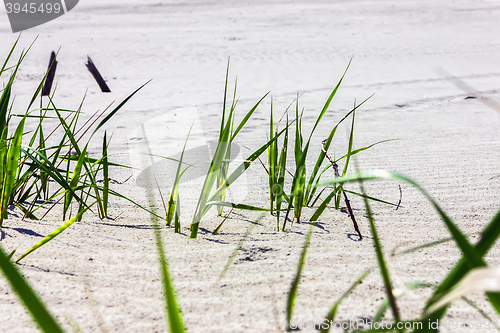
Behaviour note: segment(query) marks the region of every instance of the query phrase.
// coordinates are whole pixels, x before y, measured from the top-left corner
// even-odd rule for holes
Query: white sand
[[[387,1],[291,2],[279,1],[174,3],[154,1],[108,1],[86,0],[62,18],[22,33],[21,46],[26,47],[38,35],[38,39],[22,67],[15,88],[15,111],[22,112],[46,68],[50,52],[62,46],[58,59],[56,104],[61,107],[76,109],[88,87],[84,110],[87,115],[125,97],[144,82],[153,79],[105,128],[114,134],[110,151],[127,154],[141,147],[133,142],[139,127],[146,122],[153,149],[168,157],[178,153],[194,117],[198,124],[189,147],[194,148],[217,137],[227,57],[231,57],[231,83],[237,74],[240,116],[271,89],[277,114],[283,112],[299,91],[305,112],[304,125],[307,134],[327,97],[353,55],[353,62],[339,93],[313,139],[310,163],[315,163],[321,141],[357,98],[358,102],[375,93],[356,116],[355,147],[361,147],[383,139],[398,138],[359,155],[361,169],[386,169],[404,173],[418,180],[434,196],[465,233],[480,232],[498,208],[500,200],[500,114],[455,87],[438,72],[440,67],[498,101],[500,36],[497,31],[500,9],[495,1]],[[101,220],[91,214],[20,263],[19,267],[67,330],[73,320],[86,332],[153,332],[166,330],[159,268],[148,215],[124,201],[113,199],[110,214],[116,220]],[[284,329],[286,298],[309,223],[295,224],[286,232],[276,232],[275,218],[267,215],[257,227],[221,283],[216,279],[248,226],[259,214],[240,211],[232,214],[219,236],[209,234],[221,221],[212,210],[202,222],[198,240],[189,239],[188,228],[198,193],[200,178],[181,186],[183,234],[177,236],[170,227],[163,230],[170,266],[186,325],[191,332],[274,332]],[[368,226],[360,199],[351,199],[365,239],[361,242],[352,241],[353,227],[347,215],[332,209],[322,215],[314,234],[300,288],[295,313],[296,322],[321,322],[332,304],[375,259]],[[382,241],[387,254],[397,246],[409,247],[449,236],[446,228],[420,193],[403,183],[403,206],[398,210],[379,204],[373,205]],[[389,261],[395,287],[417,281],[438,283],[459,258],[459,250],[451,243]],[[40,222],[23,220],[15,209],[1,230],[2,247],[22,253],[63,223],[57,211]],[[339,309],[338,321],[373,317],[384,295],[380,274],[376,269]],[[37,329],[3,278],[0,282],[0,332],[31,332]],[[234,196],[244,203],[267,207],[266,175],[258,163],[248,171]],[[255,149],[266,141],[270,101],[268,97],[239,136],[237,144]],[[398,301],[403,318],[416,318],[431,290],[410,291]],[[398,201],[397,182],[366,183],[370,194],[392,201]],[[89,54],[114,92],[102,94],[83,64]],[[463,302],[456,302],[449,311],[448,319],[479,321],[481,315]],[[0,16],[1,56],[5,56],[18,35],[12,34],[3,8]],[[113,188],[145,205],[145,192],[133,179]],[[347,127],[339,128],[334,153],[338,156],[346,151]],[[112,161],[148,166],[151,161],[121,154]],[[492,316],[496,316],[482,294],[470,296]],[[491,266],[499,266],[498,245],[486,257]],[[111,177],[123,181],[132,173],[120,170]],[[100,133],[90,153],[98,154]],[[304,221],[313,213],[305,209]],[[239,158],[249,155],[244,147]]]

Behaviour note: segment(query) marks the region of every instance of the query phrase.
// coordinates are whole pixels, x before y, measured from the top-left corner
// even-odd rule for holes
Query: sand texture
[[[102,129],[113,135],[110,147],[111,161],[131,165],[138,170],[112,169],[110,177],[124,184],[113,183],[113,189],[146,206],[146,186],[141,171],[149,167],[167,196],[176,166],[159,158],[135,154],[139,151],[174,157],[179,154],[191,124],[194,128],[187,147],[192,159],[217,138],[222,105],[226,64],[230,57],[230,86],[238,76],[238,120],[266,93],[271,90],[276,115],[281,115],[298,94],[304,111],[303,126],[307,135],[327,98],[353,56],[352,63],[339,92],[313,137],[308,166],[316,162],[322,141],[353,104],[375,94],[357,112],[354,145],[359,148],[384,139],[395,139],[359,154],[356,160],[362,170],[382,169],[400,172],[417,180],[437,200],[465,234],[480,232],[500,206],[500,114],[455,85],[446,76],[454,75],[489,98],[500,101],[500,8],[496,1],[221,1],[208,2],[85,0],[62,18],[24,32],[16,55],[38,35],[38,39],[21,67],[13,92],[16,96],[13,112],[24,112],[33,92],[44,75],[51,51],[59,49],[55,103],[60,107],[77,109],[87,89],[83,119],[114,101],[119,102],[148,80],[153,79]],[[252,232],[222,281],[217,280],[226,262],[258,212],[233,211],[218,236],[211,233],[222,220],[213,209],[202,222],[198,239],[189,239],[189,227],[202,183],[202,172],[194,171],[180,186],[182,234],[175,234],[172,226],[161,228],[171,272],[188,332],[284,332],[286,301],[313,210],[305,209],[303,223],[295,223],[285,232],[276,232],[276,218],[267,213]],[[166,332],[161,280],[150,215],[126,201],[112,198],[109,219],[100,219],[93,212],[17,265],[68,332],[73,321],[85,332]],[[314,232],[300,286],[294,317],[297,323],[319,323],[342,293],[369,267],[376,264],[372,239],[362,200],[353,196],[351,200],[364,240],[358,242],[348,214],[328,208],[320,218]],[[402,208],[373,203],[377,226],[386,253],[449,237],[449,231],[420,192],[403,182],[383,181],[365,184],[369,195],[397,203],[400,184],[403,193]],[[387,261],[395,288],[410,282],[439,283],[462,255],[452,242]],[[22,219],[22,212],[13,208],[0,233],[3,249],[21,254],[64,222],[58,206],[41,221]],[[379,269],[375,269],[339,308],[338,321],[373,317],[385,295]],[[37,328],[3,277],[0,281],[0,332],[37,332]],[[266,98],[237,138],[236,164],[267,141],[271,97]],[[253,164],[228,195],[234,201],[268,208],[267,176],[260,163]],[[428,288],[409,291],[398,301],[403,319],[416,318],[433,290]],[[456,301],[448,311],[447,319],[479,321],[482,317],[464,301]],[[4,9],[0,13],[0,54],[5,57],[17,36],[11,32]],[[103,95],[84,65],[89,54],[113,92]],[[350,125],[347,121],[338,131],[330,152],[338,157],[346,153]],[[498,318],[483,294],[469,296],[493,318]],[[496,245],[485,258],[492,267],[500,265],[500,248]],[[100,133],[88,153],[98,157],[102,137]],[[154,190],[158,213],[164,214],[158,191]],[[484,331],[464,328],[445,329],[441,332]],[[300,332],[316,332],[308,327]],[[2,85],[9,77],[2,74]],[[479,235],[470,235],[472,243]]]

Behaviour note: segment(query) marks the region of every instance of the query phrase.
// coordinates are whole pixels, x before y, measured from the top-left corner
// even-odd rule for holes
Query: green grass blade
[[[348,167],[351,155],[352,155],[353,142],[354,136],[355,113],[355,110],[352,114],[352,120],[350,133],[348,147],[348,151],[347,155],[346,160],[342,174],[343,177],[346,174]],[[356,108],[356,105],[353,107]]]
[[[178,195],[177,200],[175,213],[174,224],[174,231],[175,233],[179,233],[181,232],[180,215],[181,215],[180,210],[181,203],[180,198]]]
[[[69,183],[69,186],[74,189],[80,180],[82,167],[84,163],[84,161],[86,154],[87,146],[85,146],[84,149],[80,155],[75,167]],[[65,219],[65,216],[68,209],[71,203],[72,199],[72,194],[73,193],[70,192],[66,193],[64,206],[63,213],[63,219]]]
[[[15,253],[16,253],[17,249],[17,248],[15,249],[8,254],[7,257],[8,260],[11,260]]]
[[[94,130],[92,134],[93,135],[94,134],[122,108],[135,94],[151,81],[152,80],[150,80],[138,88],[126,98],[115,108],[100,122]]]
[[[170,274],[163,241],[161,233],[161,227],[158,219],[160,218],[156,213],[155,200],[154,195],[151,189],[152,185],[149,181],[152,177],[150,174],[150,177],[146,177],[148,183],[146,187],[146,192],[147,204],[150,208],[149,212],[151,213],[150,218],[152,227],[161,269],[161,274],[163,282],[163,291],[165,303],[165,318],[171,333],[181,333],[185,332],[181,311],[177,301],[176,295]],[[146,145],[149,152],[150,149],[149,144],[146,140]],[[125,199],[131,201],[131,200],[125,197]]]
[[[146,195],[147,199],[147,203],[150,208],[150,218],[159,259],[163,284],[163,291],[165,303],[165,310],[166,322],[171,333],[184,333],[185,331],[181,311],[176,296],[169,270],[163,241],[161,233],[161,227],[158,220],[159,216],[156,214],[155,201],[152,190],[150,190],[152,184],[148,184]]]
[[[293,280],[288,294],[287,303],[286,313],[287,327],[287,331],[291,331],[291,321],[293,317],[293,313],[299,286],[305,264],[308,249],[310,245],[313,231],[315,224],[313,223],[310,227],[306,236],[298,264],[296,273]]]
[[[23,132],[24,128],[25,118],[23,118],[17,127],[14,136],[7,153],[6,160],[4,168],[4,176],[0,201],[0,228],[3,223],[3,219],[7,218],[7,208],[9,204],[10,198],[12,194],[16,176],[18,168],[18,162],[20,157],[21,147]]]
[[[10,50],[9,53],[5,59],[4,63],[3,64],[1,69],[0,70],[0,75],[4,72],[8,62],[10,59],[17,45],[20,38],[21,34],[19,34],[16,40]]]
[[[317,182],[321,176],[321,173],[318,177],[318,179],[316,179],[318,172],[325,159],[325,154],[319,154],[319,155],[312,173],[311,173],[306,191],[305,197],[308,204],[314,195],[316,188],[312,187],[313,183]],[[328,150],[339,126],[349,115],[355,111],[355,109],[353,109],[344,116],[333,128],[324,144],[325,150]],[[327,165],[330,167],[332,164]]]
[[[482,258],[474,249],[463,234],[426,190],[421,187],[418,183],[408,177],[397,173],[380,170],[367,173],[362,173],[357,176],[355,175],[347,176],[323,182],[319,185],[323,186],[327,186],[342,182],[371,180],[376,179],[396,179],[404,181],[411,185],[421,192],[433,206],[451,233],[461,251],[465,254],[469,264],[473,267],[479,267],[485,265],[484,261]]]
[[[79,217],[90,207],[88,207],[78,213],[75,217],[71,218],[65,223],[45,237],[22,255],[14,262],[17,263],[27,256],[28,255],[47,243],[67,229],[70,226],[79,219]]]
[[[345,298],[346,299],[359,284],[361,284],[364,279],[369,275],[372,270],[372,268],[367,268],[362,274],[349,288],[334,304],[325,318],[324,322],[333,323],[335,319],[335,318],[338,308]],[[328,333],[332,327],[333,325],[328,324],[330,325],[324,325],[327,327],[322,327],[320,333]]]
[[[327,188],[322,188],[318,194],[317,193],[315,200],[314,198],[313,202],[308,206],[313,207],[315,206],[317,201],[318,201],[322,194],[325,190]]]
[[[390,202],[373,197],[356,192],[348,190],[345,190],[345,192],[350,193],[354,195],[362,197],[372,201],[383,203],[388,205],[397,206],[398,206],[398,204]]]
[[[222,161],[225,154],[225,150],[228,142],[219,142],[216,151],[212,160],[211,165],[206,176],[204,183],[193,219],[191,225],[191,238],[197,238],[198,227],[201,220],[207,210],[206,204],[209,200],[210,192],[214,185],[221,167]],[[226,187],[222,186],[221,191],[217,193],[218,197],[224,191],[226,190]]]
[[[284,183],[286,171],[286,165],[288,145],[288,128],[289,124],[288,119],[288,114],[287,116],[284,139],[283,140],[283,146],[280,154],[279,161],[279,169],[276,189],[275,187],[274,191],[276,191],[276,209],[277,227],[277,231],[281,230],[280,229],[279,222],[281,207],[285,193]]]
[[[185,332],[181,311],[178,303],[169,270],[163,241],[161,236],[160,229],[161,228],[155,216],[152,216],[154,235],[160,262],[163,284],[163,288],[165,300],[167,322],[171,333],[181,333]]]
[[[10,98],[11,94],[11,87],[12,83],[9,81],[4,89],[0,98],[0,131],[4,132],[8,130],[6,125],[7,125],[8,114]],[[6,138],[6,134],[2,134],[5,135]]]
[[[367,198],[365,196],[363,199],[370,226],[378,264],[382,277],[384,283],[385,289],[387,296],[394,318],[396,322],[400,322],[400,318],[399,311],[396,301],[388,268],[385,260],[381,242],[378,236],[378,233],[370,206]],[[359,180],[359,184],[361,189],[362,194],[366,195],[362,181],[363,180]]]
[[[180,179],[182,175],[181,171],[182,167],[183,159],[186,147],[192,129],[192,125],[185,140],[179,160],[175,178],[174,177],[174,182],[171,190],[167,207],[166,218],[166,225],[170,225],[175,214],[179,210],[176,208],[178,197],[178,192],[180,183]]]
[[[226,111],[227,92],[228,90],[228,82],[230,58],[228,58],[228,61],[226,71],[225,81],[224,92],[223,103],[222,116],[220,129],[219,134],[219,141],[222,141],[222,135],[224,127]]]
[[[55,319],[48,310],[24,277],[11,262],[4,252],[2,247],[0,244],[0,268],[14,291],[23,303],[40,330],[46,333],[62,333],[63,331]]]
[[[313,222],[317,221],[321,214],[323,213],[327,206],[330,202],[335,196],[336,192],[334,191],[332,191],[322,202],[320,205],[311,217],[309,222]]]
[[[353,150],[352,152],[351,150],[350,156],[353,156],[361,152],[371,148],[376,145],[383,143],[398,140],[396,139],[390,139],[386,140],[382,140],[368,146]],[[344,158],[348,157],[349,154],[347,154],[335,160],[337,162]]]
[[[386,179],[397,179],[402,180],[410,184],[420,191],[431,203],[439,215],[450,231],[453,238],[463,253],[463,257],[455,266],[435,291],[435,295],[441,294],[451,288],[468,272],[473,268],[483,266],[485,261],[482,258],[500,236],[500,211],[498,212],[485,229],[480,240],[472,247],[465,237],[432,197],[417,183],[413,180],[403,175],[386,171],[381,170],[357,175],[349,175],[336,179],[327,181],[320,184],[328,186],[340,182],[345,182],[363,180]],[[500,301],[498,293],[486,293],[495,309],[500,309]],[[435,312],[427,318],[432,322],[442,318],[446,311],[446,307]],[[432,305],[437,299],[433,298],[427,303],[426,308]],[[431,332],[431,330],[425,328],[417,332]]]
[[[231,141],[232,142],[240,131],[245,125],[251,116],[263,100],[268,96],[270,92],[268,92],[257,102],[245,116],[236,129],[231,136],[230,142]]]
[[[309,137],[308,141],[309,143],[311,139],[314,132],[316,128],[319,124],[322,118],[328,109],[342,82],[352,61],[352,58],[351,58],[344,73],[333,90],[330,94],[321,111],[312,130]]]
[[[103,217],[107,217],[107,212],[109,196],[109,169],[108,154],[107,147],[108,149],[108,144],[106,134],[106,130],[104,133],[102,150],[103,182],[103,190],[102,194],[103,208]]]
[[[274,206],[274,202],[276,198],[274,189],[277,182],[276,167],[277,169],[277,151],[278,149],[276,140],[268,148],[268,170],[266,170],[268,174],[269,183],[270,205],[271,213]],[[270,139],[273,139],[274,132],[273,125],[274,120],[273,117],[273,101],[271,97],[271,107],[270,118],[269,133]],[[266,169],[264,165],[262,166]]]

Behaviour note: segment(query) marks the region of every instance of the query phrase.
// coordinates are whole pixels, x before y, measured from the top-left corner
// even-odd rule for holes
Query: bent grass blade
[[[24,258],[28,255],[47,243],[60,234],[64,231],[75,222],[78,221],[85,211],[91,207],[89,206],[79,212],[75,217],[71,218],[65,223],[45,237],[22,255],[14,262],[18,263]]]

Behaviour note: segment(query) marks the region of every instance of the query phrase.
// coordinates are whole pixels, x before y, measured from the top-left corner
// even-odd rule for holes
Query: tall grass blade
[[[211,189],[215,181],[215,172],[207,174],[195,215],[191,224],[191,238],[196,238],[197,236],[200,220],[207,212],[210,207],[205,206],[208,201],[218,201],[217,199],[223,191],[224,191],[232,184],[246,171],[253,161],[255,161],[269,146],[273,142],[286,130],[284,129],[271,140],[266,143],[249,156],[242,164],[235,169],[227,179],[225,183],[216,190],[213,195],[209,197]],[[213,159],[211,163],[215,163]],[[207,183],[210,181],[211,185]]]
[[[4,63],[3,64],[1,69],[0,70],[0,76],[5,70],[7,69],[5,69],[17,45],[21,35],[18,35],[17,39],[16,40],[10,50],[9,53],[5,59]]]
[[[306,191],[305,198],[307,199],[307,203],[309,203],[314,195],[316,188],[312,185],[320,180],[321,174],[318,176],[319,169],[323,163],[325,158],[325,154],[319,154],[319,155],[312,173],[311,173]],[[349,112],[334,126],[325,142],[324,146],[326,150],[328,150],[334,137],[339,126],[345,119],[355,111],[355,108]],[[330,163],[327,168],[331,167]]]
[[[102,157],[103,183],[102,202],[103,200],[103,217],[105,218],[107,217],[107,213],[109,197],[109,173],[108,150],[108,145],[107,141],[106,130],[104,133],[102,151]]]
[[[4,176],[3,180],[1,196],[0,201],[0,227],[2,226],[3,220],[7,218],[7,208],[9,204],[13,189],[18,168],[18,163],[20,156],[22,139],[23,135],[25,120],[27,118],[23,118],[17,127],[14,136],[10,145],[7,153],[6,160],[4,168]]]
[[[160,232],[161,228],[155,216],[151,216],[151,220],[153,221],[153,227],[156,244],[160,262],[164,293],[165,300],[167,323],[172,333],[183,333],[185,330],[181,312],[176,296],[174,288],[170,274],[166,257],[164,244]]]
[[[364,203],[370,226],[377,259],[379,267],[382,277],[387,295],[388,300],[396,323],[400,321],[399,309],[396,303],[396,299],[394,293],[390,276],[385,260],[381,242],[380,241],[375,223],[371,209],[367,198],[363,196]],[[362,180],[359,180],[359,185],[361,189],[361,193],[366,196]]]
[[[343,177],[346,174],[350,160],[352,153],[353,144],[354,134],[355,114],[355,110],[352,114],[352,120],[350,133],[348,147],[348,151],[346,156],[346,160],[342,174]],[[356,107],[356,105],[355,104],[354,107],[354,111]]]
[[[166,225],[170,225],[175,214],[179,212],[179,208],[176,208],[178,204],[178,192],[180,183],[180,179],[182,175],[181,171],[182,167],[183,159],[186,147],[192,129],[192,125],[185,140],[185,141],[179,160],[175,178],[174,177],[174,182],[171,190],[167,207],[166,218]]]
[[[165,304],[165,308],[166,322],[171,333],[184,333],[185,331],[182,315],[176,296],[169,270],[167,259],[165,253],[165,248],[161,233],[161,227],[156,212],[154,195],[151,189],[151,184],[147,184],[147,193],[146,191],[147,202],[151,213],[150,217],[154,235],[155,242],[160,264],[163,284],[163,289]],[[147,147],[149,151],[149,143],[146,141]],[[147,181],[148,183],[150,178],[146,176]]]
[[[268,167],[269,165],[268,172],[269,183],[270,205],[271,213],[272,213],[274,205],[276,199],[275,186],[277,182],[276,167],[277,169],[277,153],[278,149],[276,140],[268,148]],[[269,124],[269,136],[272,141],[274,133],[273,124],[274,121],[273,116],[273,101],[271,98],[270,126]]]
[[[181,231],[180,214],[180,209],[181,205],[180,196],[178,196],[175,210],[174,227],[174,232],[176,233],[180,233]]]
[[[276,185],[274,190],[276,198],[276,209],[277,227],[277,231],[281,230],[280,229],[279,220],[280,217],[281,207],[285,193],[284,183],[286,171],[286,165],[288,145],[288,126],[289,128],[288,113],[287,115],[286,122],[285,133],[283,141],[283,146],[279,158],[279,166],[278,177]]]
[[[82,166],[83,166],[86,155],[87,146],[85,146],[83,151],[82,151],[76,164],[72,175],[69,184],[70,187],[74,190],[78,183],[81,177]],[[65,198],[63,213],[63,218],[65,221],[65,217],[72,200],[72,194],[71,192],[67,192]]]
[[[310,245],[311,240],[315,223],[312,223],[310,227],[306,236],[298,264],[296,273],[293,280],[288,294],[287,303],[286,313],[287,327],[287,331],[291,331],[291,321],[293,317],[293,313],[294,309],[300,281],[305,264],[308,249]]]
[[[304,194],[305,190],[305,173],[306,159],[311,139],[316,129],[329,107],[340,86],[341,83],[347,72],[352,60],[351,59],[344,73],[334,89],[330,94],[323,108],[318,116],[307,141],[300,153],[295,155],[296,161],[296,168],[292,183],[292,197],[296,200],[290,200],[284,222],[282,230],[285,231],[289,212],[294,204],[295,217],[299,217],[300,218],[302,206],[305,205],[303,201],[307,202],[307,195]],[[299,197],[302,202],[295,202]],[[296,126],[296,130],[300,130],[300,126]],[[366,100],[358,106],[359,108]]]

